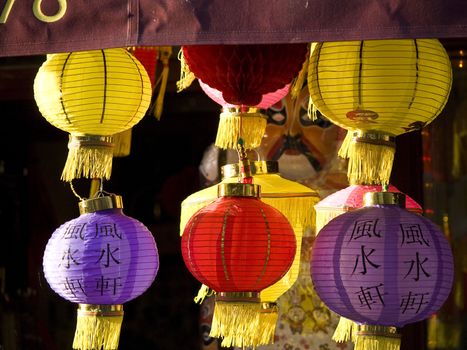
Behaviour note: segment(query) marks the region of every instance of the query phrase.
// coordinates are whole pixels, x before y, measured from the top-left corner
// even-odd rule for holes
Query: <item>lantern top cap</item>
[[[255,161],[250,164],[250,169],[252,174],[254,175],[271,174],[280,172],[279,171],[278,161]],[[228,178],[237,177],[240,175],[240,169],[238,163],[232,163],[234,164],[229,164],[221,167],[222,178],[224,179]]]
[[[236,183],[223,183],[218,185],[218,197],[245,197],[260,198],[260,186],[256,184]]]
[[[364,196],[364,206],[383,205],[396,205],[400,207],[405,208],[406,198],[405,194],[398,192],[367,192]]]
[[[114,194],[110,194],[105,196],[94,198],[82,200],[79,205],[80,214],[93,213],[101,210],[112,209],[119,209],[123,208],[123,204],[122,197]]]

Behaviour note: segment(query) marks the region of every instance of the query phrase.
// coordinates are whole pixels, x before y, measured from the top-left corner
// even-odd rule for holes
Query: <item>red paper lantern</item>
[[[183,258],[187,267],[194,277],[217,293],[211,333],[212,337],[223,337],[227,346],[248,346],[251,342],[247,335],[250,329],[258,326],[258,314],[260,310],[260,291],[280,280],[290,267],[293,261],[296,249],[296,240],[292,228],[284,215],[271,206],[259,200],[259,185],[245,183],[231,183],[218,185],[221,197],[209,205],[201,209],[190,219],[185,227],[181,242]]]
[[[183,54],[188,66],[195,76],[211,87],[221,91],[226,102],[235,105],[254,106],[259,104],[264,94],[278,90],[291,82],[295,75],[299,72],[306,57],[307,49],[307,43],[293,44],[242,45],[205,45],[183,46]]]
[[[182,237],[182,252],[185,263],[192,274],[201,282],[217,292],[258,292],[278,281],[287,271],[290,267],[295,254],[296,242],[294,233],[288,221],[278,210],[256,198],[248,197],[230,197],[221,197],[195,214],[187,224]],[[227,187],[239,184],[222,184]]]

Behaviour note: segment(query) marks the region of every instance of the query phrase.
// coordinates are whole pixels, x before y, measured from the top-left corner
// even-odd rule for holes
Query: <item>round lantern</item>
[[[349,211],[362,208],[364,206],[363,199],[365,194],[369,192],[378,192],[382,191],[382,185],[351,185],[326,197],[315,205],[316,217],[316,229],[318,233],[331,219]],[[409,196],[406,195],[405,205],[405,209],[413,213],[422,214],[423,210],[421,206],[413,199]],[[401,193],[395,186],[389,185],[388,191],[391,192]]]
[[[251,341],[245,337],[250,327],[254,327],[260,308],[260,292],[280,280],[289,269],[294,259],[296,248],[296,240],[292,228],[285,217],[276,209],[259,200],[259,185],[244,183],[219,184],[219,198],[212,203],[201,209],[190,219],[185,228],[182,238],[182,253],[186,265],[195,278],[216,292],[216,303],[211,332],[212,337],[223,337],[226,343],[236,346],[245,346]]]
[[[251,164],[251,171],[253,175],[253,182],[261,186],[261,201],[279,210],[287,219],[291,225],[295,234],[297,245],[296,253],[292,266],[278,282],[263,290],[260,294],[262,305],[261,311],[258,315],[257,326],[249,329],[252,333],[245,335],[244,346],[256,346],[273,342],[275,328],[278,316],[276,301],[283,294],[295,283],[299,272],[301,244],[303,232],[312,226],[314,221],[314,212],[312,208],[319,201],[319,196],[314,190],[295,182],[282,178],[279,173],[277,161],[258,161]],[[198,210],[217,200],[217,184],[192,194],[183,201],[181,207],[181,219],[180,230],[183,231],[189,218]],[[221,168],[223,178],[221,183],[237,183],[240,172],[238,164],[229,164]],[[231,346],[224,341],[222,346]]]
[[[99,349],[109,350],[117,348],[123,314],[122,304],[139,296],[153,283],[159,264],[157,248],[151,233],[142,223],[123,214],[121,196],[112,195],[87,200],[80,202],[80,216],[62,225],[54,232],[45,249],[43,264],[45,277],[52,289],[62,297],[74,303],[79,303],[77,325],[73,348],[82,350]]]
[[[331,310],[360,324],[356,339],[356,350],[362,350],[369,343],[376,341],[397,348],[400,341],[394,329],[427,318],[440,308],[450,293],[453,279],[453,257],[448,243],[442,232],[431,222],[422,216],[410,212],[400,207],[404,205],[405,196],[399,193],[383,192],[372,192],[365,195],[365,207],[345,213],[330,221],[319,233],[312,251],[311,266],[311,275],[318,295]]]
[[[308,86],[313,104],[320,112],[334,123],[348,130],[348,137],[339,154],[349,159],[348,176],[351,184],[388,184],[395,150],[394,136],[420,129],[430,122],[440,113],[447,101],[452,81],[451,63],[447,54],[441,43],[435,39],[403,39],[401,40],[373,40],[318,43],[311,55],[308,73]]]
[[[256,110],[250,110],[249,107],[257,106],[263,100],[264,96],[283,88],[290,83],[300,70],[306,58],[307,44],[270,44],[266,45],[213,45],[183,46],[182,49],[184,61],[189,69],[197,78],[210,87],[221,92],[223,100],[228,104],[234,105],[234,109],[226,110],[221,115],[216,145],[221,148],[235,148],[238,138],[243,138],[247,149],[255,148],[259,146],[266,127],[266,117]]]
[[[111,173],[113,146],[112,135],[128,130],[141,120],[149,106],[152,92],[151,85],[145,69],[126,49],[110,49],[54,54],[48,55],[46,60],[37,73],[34,83],[35,99],[40,111],[49,123],[71,134],[68,146],[69,150],[68,158],[61,178],[66,181],[81,177],[96,178],[109,178]]]

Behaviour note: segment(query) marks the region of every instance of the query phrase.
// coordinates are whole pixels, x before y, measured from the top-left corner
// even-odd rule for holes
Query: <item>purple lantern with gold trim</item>
[[[123,317],[123,308],[122,304],[139,296],[152,284],[158,270],[159,262],[157,248],[151,232],[140,222],[123,214],[121,196],[110,195],[91,199],[80,202],[80,216],[60,226],[52,235],[46,247],[43,260],[45,278],[53,290],[65,299],[75,303],[79,303],[77,327],[73,344],[74,349],[87,350],[96,349],[113,350],[118,347],[120,330]]]
[[[311,272],[316,291],[325,304],[333,311],[359,324],[356,334],[355,349],[398,349],[400,342],[400,337],[395,328],[427,318],[440,308],[449,295],[453,280],[453,257],[448,242],[438,227],[426,218],[403,209],[405,205],[405,197],[402,193],[384,192],[370,192],[365,195],[365,207],[343,214],[332,220],[321,230],[312,249]]]

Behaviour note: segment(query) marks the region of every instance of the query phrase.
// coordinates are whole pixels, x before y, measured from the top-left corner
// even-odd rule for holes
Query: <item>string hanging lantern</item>
[[[182,252],[185,263],[192,274],[201,282],[216,292],[216,303],[210,336],[224,338],[232,346],[248,346],[251,341],[245,334],[253,334],[249,328],[255,327],[260,309],[260,292],[280,280],[289,269],[294,259],[296,248],[296,239],[291,226],[285,217],[276,209],[259,200],[259,186],[251,183],[252,181],[249,164],[243,151],[241,161],[242,183],[224,183],[219,185],[219,198],[195,213],[185,226],[182,238]]]
[[[129,129],[141,120],[149,106],[151,98],[151,84],[144,68],[127,50],[119,48],[55,54],[49,55],[37,73],[34,83],[34,91],[35,99],[40,111],[47,121],[58,128],[70,133],[68,157],[62,175],[62,180],[69,181],[79,177],[95,178],[110,178],[113,152],[113,135]]]
[[[221,92],[223,100],[228,104],[236,106],[222,112],[219,124],[215,145],[223,149],[234,148],[241,133],[244,142],[244,147],[250,149],[258,147],[265,130],[267,118],[254,107],[261,103],[263,96],[283,88],[290,83],[299,72],[306,58],[307,44],[269,44],[265,45],[207,45],[183,46],[182,72],[184,72],[179,83],[180,88],[186,87],[185,76],[195,77],[212,88]],[[186,74],[186,70],[193,74]]]
[[[420,129],[430,122],[440,113],[447,101],[452,82],[452,73],[450,60],[441,43],[435,39],[404,39],[400,40],[373,40],[317,43],[310,58],[308,73],[308,86],[313,106],[334,123],[348,130],[348,135],[338,155],[349,159],[348,176],[351,184],[388,184],[395,151],[394,137],[400,134]]]
[[[278,311],[276,303],[277,299],[289,289],[295,282],[299,273],[301,244],[303,232],[312,226],[314,221],[314,212],[312,208],[319,200],[319,196],[314,190],[295,182],[282,178],[278,171],[278,163],[274,161],[256,161],[251,164],[251,171],[253,175],[253,181],[261,187],[261,201],[270,205],[280,211],[287,219],[293,228],[297,244],[296,254],[291,267],[280,280],[260,293],[262,307],[253,326],[248,329],[249,333],[243,335],[242,343],[246,346],[256,346],[273,342],[275,328],[278,316]],[[183,201],[181,207],[181,219],[180,230],[183,231],[189,218],[200,209],[215,201],[217,197],[217,184],[192,194]],[[221,167],[223,178],[221,184],[233,183],[237,182],[240,171],[238,164],[231,164]],[[221,346],[231,346],[231,339],[225,337]],[[202,297],[207,291],[201,288],[202,295],[196,298]]]
[[[453,257],[448,243],[442,232],[426,218],[403,209],[405,197],[402,193],[382,192],[365,193],[365,207],[345,213],[330,221],[319,233],[312,251],[311,266],[311,275],[318,295],[331,310],[360,324],[356,333],[355,350],[399,349],[400,337],[396,332],[396,328],[425,319],[440,308],[450,293],[453,279]]]
[[[46,247],[43,260],[45,278],[53,290],[62,297],[74,303],[79,303],[76,332],[73,343],[73,349],[86,350],[102,349],[107,350],[115,350],[118,346],[121,325],[123,318],[123,303],[131,300],[142,294],[152,283],[157,273],[159,264],[158,251],[151,232],[140,222],[123,214],[122,197],[114,195],[99,197],[81,201],[79,205],[81,215],[59,227],[52,235]]]

